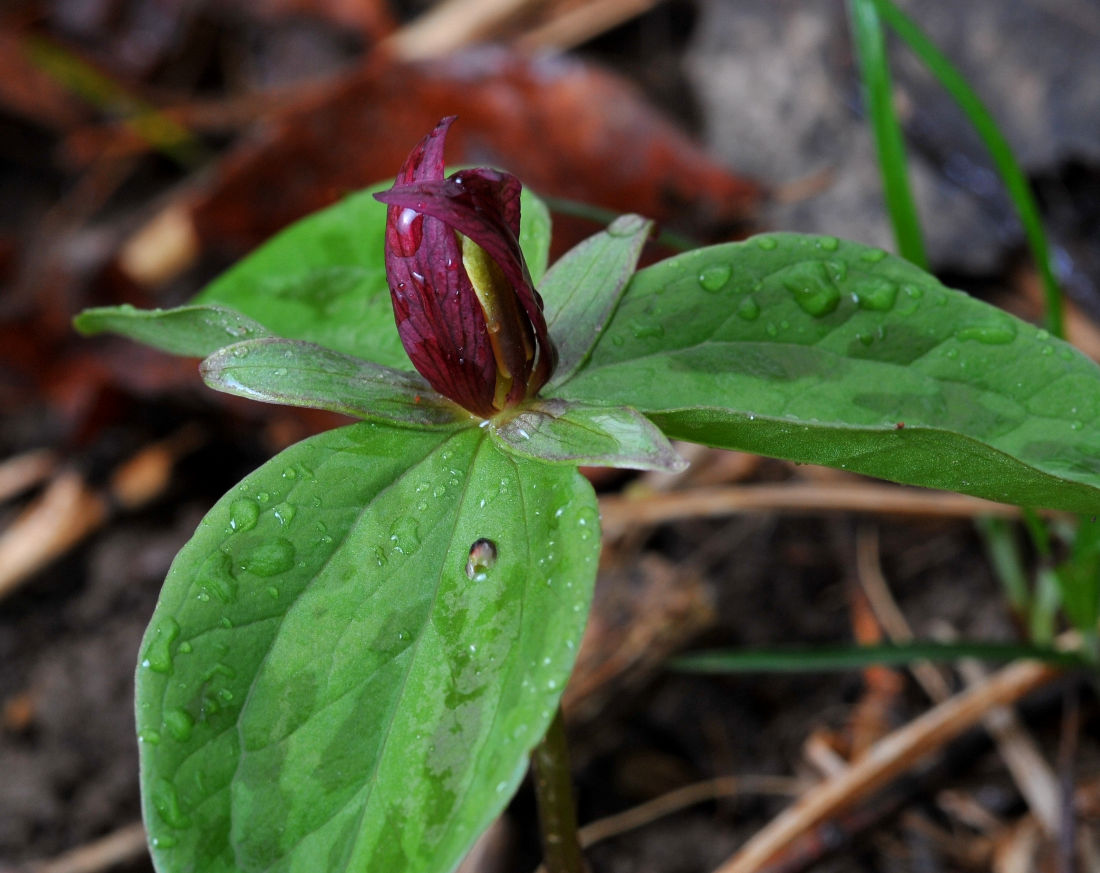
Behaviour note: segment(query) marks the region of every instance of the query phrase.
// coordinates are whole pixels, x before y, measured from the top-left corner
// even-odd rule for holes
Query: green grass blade
[[[872,0],[850,0],[848,4],[852,36],[856,47],[864,89],[865,100],[872,127],[884,189],[884,196],[893,227],[899,253],[912,263],[927,269],[928,261],[915,203],[909,183],[904,141],[892,100],[892,87],[883,31],[876,5]]]
[[[954,661],[964,658],[992,661],[1031,659],[1068,666],[1082,666],[1085,662],[1075,653],[1019,643],[962,642],[943,643],[921,641],[907,644],[866,646],[856,645],[829,645],[817,647],[699,652],[682,656],[671,661],[669,666],[678,671],[710,674],[760,672],[812,672],[858,670],[872,665],[903,665],[918,661]]]
[[[923,62],[948,92],[967,116],[984,142],[1004,183],[1024,228],[1027,241],[1041,276],[1046,302],[1045,327],[1056,336],[1064,336],[1061,293],[1052,267],[1050,248],[1029,183],[992,115],[964,77],[924,34],[915,22],[888,0],[853,0],[853,5],[873,5],[881,17]]]

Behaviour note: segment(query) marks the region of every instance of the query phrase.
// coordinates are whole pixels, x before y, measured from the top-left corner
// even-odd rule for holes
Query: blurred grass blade
[[[1021,643],[962,642],[955,643],[917,642],[909,644],[869,646],[851,645],[831,645],[818,647],[751,650],[713,651],[688,654],[672,660],[669,665],[677,671],[698,673],[807,672],[857,670],[873,665],[904,665],[918,660],[943,662],[969,658],[991,661],[1008,661],[1020,659],[1031,659],[1069,666],[1081,666],[1085,661],[1075,653]]]
[[[928,263],[918,215],[908,178],[906,153],[900,125],[892,102],[892,86],[881,22],[873,0],[848,0],[851,31],[857,52],[864,89],[864,97],[872,126],[884,189],[884,195],[900,254],[915,265],[927,269]]]
[[[1064,335],[1061,295],[1051,262],[1050,248],[1030,186],[1008,143],[991,114],[963,76],[924,34],[915,22],[888,0],[852,0],[852,7],[873,5],[882,20],[891,27],[937,78],[967,116],[983,140],[1006,187],[1024,228],[1027,240],[1042,280],[1046,303],[1045,326],[1053,334],[1060,337]]]
[[[26,41],[25,49],[31,61],[40,69],[83,100],[103,112],[120,116],[128,127],[151,147],[175,161],[186,170],[205,159],[205,150],[197,138],[186,128],[147,102],[133,95],[117,82],[63,47],[41,38],[31,38]]]
[[[609,225],[619,217],[620,212],[596,205],[565,198],[540,194],[543,201],[552,212],[565,216],[584,219],[602,227]],[[673,231],[659,229],[653,241],[657,244],[676,251],[687,251],[701,247],[703,243],[689,236]]]
[[[983,539],[990,562],[1015,614],[1026,624],[1030,615],[1032,596],[1026,572],[1014,533],[1015,527],[1005,520],[991,517],[983,517],[976,520],[978,530]]]

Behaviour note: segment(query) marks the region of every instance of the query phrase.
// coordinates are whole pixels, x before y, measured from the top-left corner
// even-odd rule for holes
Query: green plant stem
[[[918,215],[908,178],[906,153],[902,133],[893,104],[892,86],[883,31],[876,5],[870,0],[849,0],[848,4],[852,35],[857,51],[867,108],[872,126],[887,208],[890,216],[899,253],[909,261],[924,269],[929,267]]]
[[[539,821],[544,853],[544,868],[547,873],[584,873],[587,869],[580,850],[563,714],[559,705],[545,736],[535,748],[531,755],[538,806]]]
[[[984,142],[1007,189],[1024,229],[1027,240],[1041,277],[1045,296],[1045,327],[1055,336],[1064,336],[1061,292],[1053,271],[1049,244],[1030,185],[1005,138],[992,115],[965,78],[926,36],[915,22],[888,0],[857,0],[863,5],[872,4],[881,18],[908,46],[936,77],[967,116]]]

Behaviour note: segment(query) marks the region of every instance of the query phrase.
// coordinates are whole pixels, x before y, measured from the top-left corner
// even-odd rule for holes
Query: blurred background
[[[893,248],[843,2],[826,0],[23,0],[0,8],[0,778],[0,872],[9,873],[149,872],[139,814],[131,677],[139,640],[172,557],[217,497],[281,447],[342,421],[335,416],[251,404],[205,390],[194,365],[109,338],[80,339],[69,320],[87,305],[178,306],[220,271],[291,221],[395,172],[410,147],[444,115],[460,115],[448,145],[451,162],[504,166],[552,202],[557,254],[600,226],[578,203],[654,217],[662,228],[701,243],[735,239],[759,229],[822,232]],[[953,690],[995,681],[976,667],[919,677],[882,667],[825,675],[698,677],[668,671],[665,660],[689,647],[876,642],[911,631],[921,637],[1014,640],[1020,633],[975,526],[980,504],[907,493],[818,468],[688,448],[694,466],[683,476],[598,477],[607,537],[594,615],[567,700],[582,824],[632,810],[589,833],[595,871],[714,871],[795,798],[834,778],[874,742],[904,728]],[[930,738],[931,758],[906,762],[881,794],[859,791],[757,869],[830,871],[1097,870],[1100,774],[1094,686],[1050,673],[1016,715],[996,709],[1007,728]],[[1100,6],[1092,0],[908,0],[906,9],[984,97],[1032,180],[1053,242],[1073,342],[1100,356]],[[946,281],[1032,320],[1040,318],[1041,287],[1007,197],[967,120],[911,53],[891,40],[895,93],[934,272]],[[477,850],[476,871],[533,869],[539,858],[532,799],[525,789]],[[1025,570],[1039,561],[1022,546]]]

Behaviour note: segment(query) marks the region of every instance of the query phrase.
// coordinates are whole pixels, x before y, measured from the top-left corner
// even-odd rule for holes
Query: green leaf
[[[1055,574],[1065,614],[1077,629],[1085,633],[1095,634],[1100,613],[1100,523],[1094,520],[1081,519],[1073,539],[1070,557],[1056,568]]]
[[[856,670],[873,665],[904,665],[919,661],[955,661],[966,658],[993,661],[1033,659],[1069,666],[1080,666],[1086,662],[1078,654],[1051,648],[1018,643],[963,642],[945,643],[918,641],[913,643],[866,646],[860,645],[829,645],[800,648],[696,652],[672,660],[670,666],[675,670],[698,673],[791,672],[814,672]]]
[[[225,346],[250,338],[268,337],[268,332],[261,324],[246,316],[221,306],[188,306],[171,309],[140,310],[128,305],[123,306],[88,309],[74,318],[74,327],[86,336],[109,331],[170,353],[189,357],[205,357]]]
[[[828,237],[777,234],[680,255],[637,272],[587,365],[558,391],[565,399],[632,406],[650,418],[670,437],[847,469],[905,483],[950,489],[1005,502],[1089,512],[1100,509],[1100,368],[1069,345],[993,307],[947,288],[915,266],[878,250]],[[723,287],[715,280],[703,283],[705,276],[728,276]]]
[[[558,354],[558,362],[551,385],[563,383],[583,364],[616,306],[629,279],[634,272],[643,247],[652,230],[653,222],[636,215],[624,215],[615,219],[606,230],[586,239],[559,259],[548,272],[540,288],[544,300],[546,320]]]
[[[276,873],[282,871],[425,873],[451,870],[478,834],[506,804],[525,772],[528,753],[546,729],[571,669],[589,606],[599,545],[598,517],[592,489],[576,470],[505,456],[478,427],[453,433],[427,432],[363,423],[327,432],[291,447],[247,478],[215,505],[173,564],[142,646],[137,688],[144,812],[160,873]]]
[[[548,399],[528,404],[517,414],[502,423],[489,425],[490,432],[512,453],[549,462],[679,472],[687,467],[687,462],[679,456],[666,437],[647,419],[634,410],[623,407],[599,407]]]
[[[1055,277],[1051,249],[1029,181],[995,119],[965,77],[927,37],[916,23],[889,0],[871,0],[881,17],[920,59],[951,96],[977,132],[988,150],[1023,226],[1030,250],[1038,268],[1044,291],[1046,305],[1045,324],[1055,336],[1063,336],[1063,311],[1060,288]]]
[[[874,0],[848,0],[850,29],[858,57],[864,97],[873,132],[884,195],[899,253],[918,266],[927,269],[928,262],[918,214],[909,181],[907,160],[901,126],[894,107],[894,94],[883,31]]]
[[[407,370],[410,366],[396,330],[385,273],[384,246],[386,207],[372,198],[371,193],[390,187],[387,182],[355,194],[288,227],[214,281],[196,298],[196,302],[224,304],[261,322],[275,335],[309,342],[390,367]],[[525,188],[522,195],[520,241],[536,282],[545,269],[549,243],[550,226],[547,208]]]
[[[418,375],[371,363],[309,343],[277,338],[266,338],[238,343],[220,350],[203,361],[200,371],[207,384],[214,389],[264,402],[328,410],[368,420],[378,420],[419,427],[454,427],[470,420],[469,414],[438,394]]]

